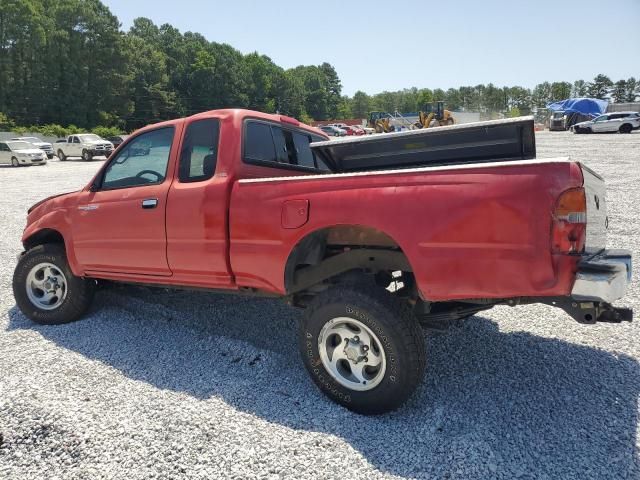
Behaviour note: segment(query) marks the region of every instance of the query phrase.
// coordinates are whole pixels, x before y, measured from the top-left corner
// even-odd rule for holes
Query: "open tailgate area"
[[[534,117],[519,117],[514,119],[498,120],[389,133],[312,143],[312,149],[334,167],[335,172],[352,172],[387,169],[500,161],[534,159],[535,155]]]

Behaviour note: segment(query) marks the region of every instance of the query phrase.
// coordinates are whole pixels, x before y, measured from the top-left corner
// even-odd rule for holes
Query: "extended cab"
[[[38,323],[56,324],[77,320],[86,312],[98,281],[105,280],[280,297],[305,311],[299,329],[299,345],[305,365],[317,386],[335,401],[360,413],[379,413],[395,409],[405,401],[424,377],[425,352],[420,320],[441,321],[465,317],[500,304],[546,303],[563,309],[580,322],[631,320],[631,311],[610,305],[625,294],[631,273],[631,255],[626,251],[606,249],[607,212],[604,180],[580,163],[559,159],[536,160],[532,117],[329,141],[324,134],[291,118],[242,110],[218,110],[142,128],[125,141],[87,186],[79,191],[48,198],[30,208],[22,240],[25,250],[18,262],[12,282],[16,301],[23,313]]]
[[[109,157],[113,151],[113,144],[94,134],[77,134],[69,136],[64,140],[57,141],[54,146],[58,157],[60,161],[64,161],[70,157],[79,157],[86,161],[91,161],[94,156],[104,156]]]

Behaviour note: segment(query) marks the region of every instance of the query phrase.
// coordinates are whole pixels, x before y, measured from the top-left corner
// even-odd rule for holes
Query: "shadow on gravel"
[[[422,386],[406,407],[390,415],[364,418],[328,402],[308,379],[297,353],[295,321],[299,313],[277,301],[206,294],[130,288],[101,291],[96,298],[96,307],[85,321],[57,327],[35,326],[14,308],[10,313],[10,329],[33,329],[52,342],[119,370],[132,379],[149,383],[156,387],[185,393],[202,400],[205,409],[209,398],[218,397],[236,409],[293,429],[321,432],[341,437],[378,469],[400,476],[450,478],[639,478],[636,439],[640,369],[634,358],[521,332],[503,333],[490,319],[477,316],[434,337],[427,337],[428,369]],[[330,448],[331,438],[316,441],[318,448]]]

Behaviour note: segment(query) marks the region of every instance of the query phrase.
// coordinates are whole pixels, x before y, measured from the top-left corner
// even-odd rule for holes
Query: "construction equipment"
[[[445,109],[443,101],[439,101],[434,104],[427,104],[424,111],[420,111],[418,121],[414,124],[415,128],[428,128],[434,126],[441,126],[452,125],[455,123],[455,119],[450,111]]]
[[[370,112],[367,124],[368,128],[374,128],[376,133],[386,133],[394,131],[395,129],[391,124],[391,115],[385,112],[381,112],[373,111],[375,112]]]

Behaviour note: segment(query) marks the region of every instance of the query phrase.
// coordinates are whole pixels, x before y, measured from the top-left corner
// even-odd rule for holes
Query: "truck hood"
[[[52,143],[46,142],[29,142],[32,144],[39,147],[52,147]]]
[[[574,128],[576,126],[580,126],[579,127],[592,125],[594,123],[591,121],[583,121],[585,122],[581,122],[574,124]]]
[[[28,224],[37,218],[50,211],[63,205],[67,199],[71,198],[81,190],[69,192],[58,194],[44,198],[30,207],[28,210]]]

